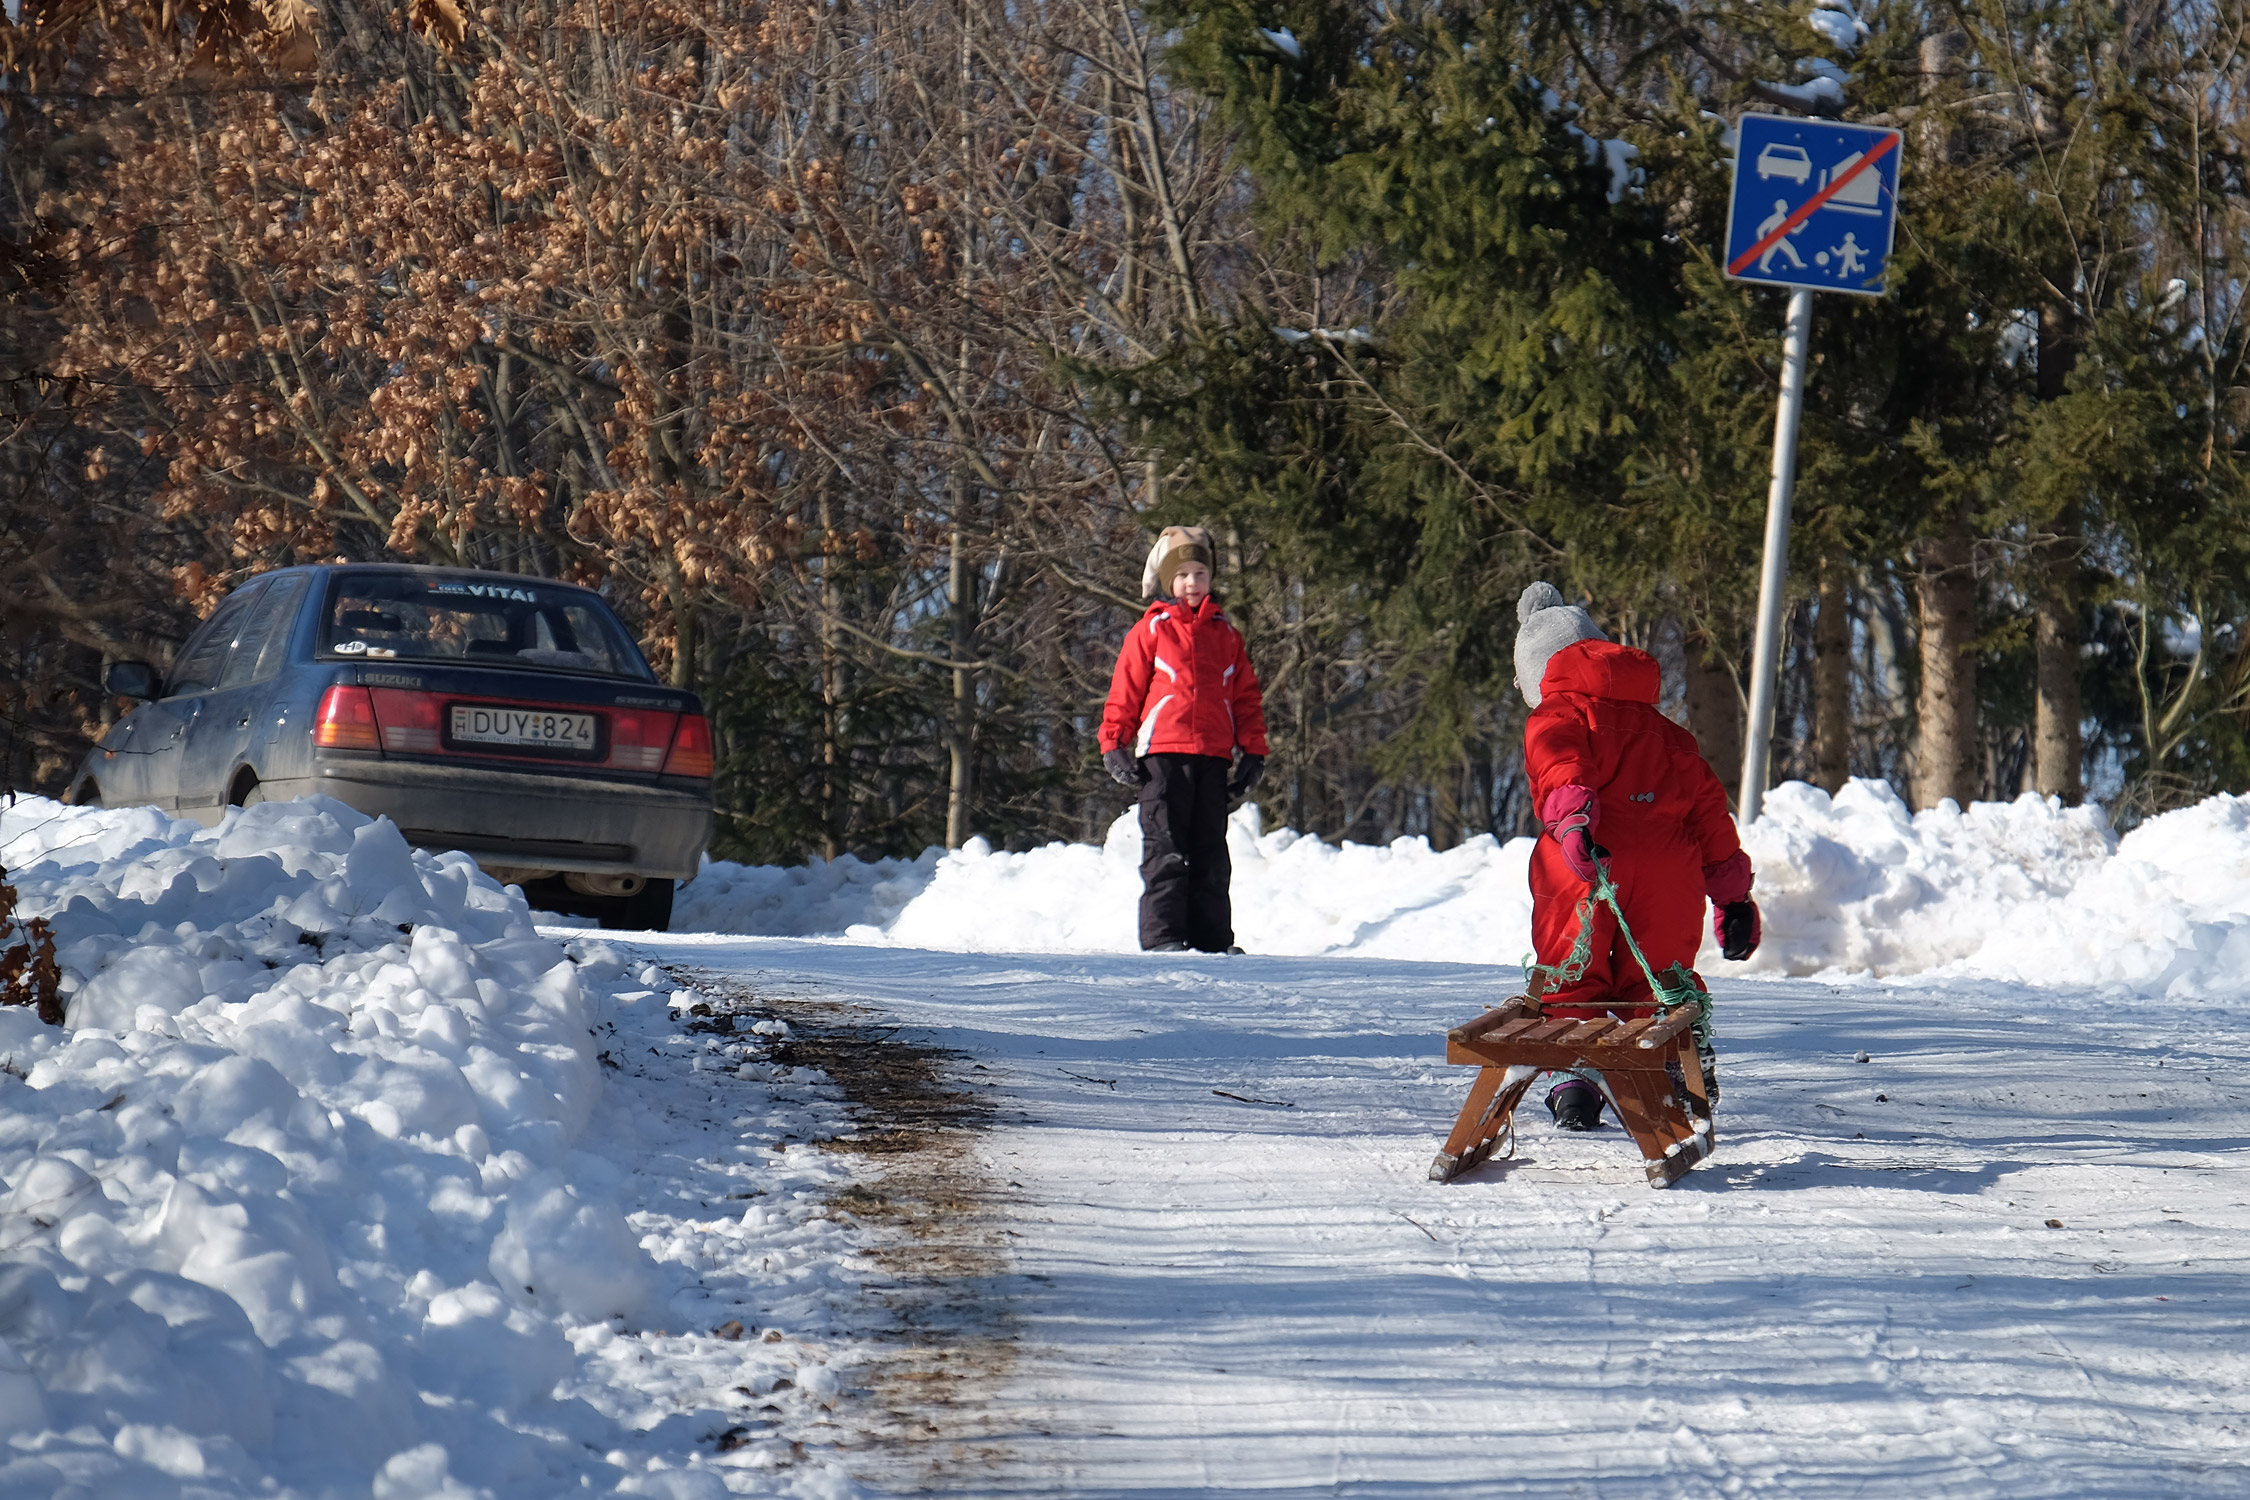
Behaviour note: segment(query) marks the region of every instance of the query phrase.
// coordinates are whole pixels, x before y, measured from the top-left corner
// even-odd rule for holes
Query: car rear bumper
[[[655,878],[690,879],[696,874],[711,831],[712,805],[708,792],[588,778],[370,760],[317,763],[313,777],[264,783],[265,794],[275,800],[311,794],[329,795],[370,816],[388,817],[414,845],[433,850],[458,850],[514,881],[554,872],[629,873]]]

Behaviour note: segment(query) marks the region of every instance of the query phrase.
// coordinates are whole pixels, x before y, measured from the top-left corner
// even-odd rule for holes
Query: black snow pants
[[[1230,890],[1231,864],[1226,842],[1227,788],[1232,763],[1225,757],[1162,753],[1142,759],[1150,778],[1140,791],[1140,820],[1145,845],[1141,870],[1145,888],[1140,907],[1140,944],[1145,951],[1176,942],[1204,952],[1225,953],[1233,944]]]

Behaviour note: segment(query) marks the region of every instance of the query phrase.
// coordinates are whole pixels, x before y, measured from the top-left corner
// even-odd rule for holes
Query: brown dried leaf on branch
[[[43,1023],[61,1026],[65,1014],[60,994],[60,972],[51,925],[43,918],[20,919],[16,915],[19,894],[0,867],[0,941],[12,931],[21,935],[21,940],[0,951],[0,1005],[31,1005]]]
[[[410,0],[408,11],[409,22],[416,32],[444,50],[451,51],[458,49],[466,40],[467,18],[454,0]]]
[[[260,64],[284,74],[303,74],[318,61],[315,11],[309,0],[23,0],[17,25],[0,27],[0,69],[39,82],[69,67],[89,32],[101,32],[112,38],[130,36],[152,50],[191,57],[191,73],[203,76],[237,72]]]
[[[1197,217],[1224,200],[1225,167],[1155,93],[1134,21],[1051,0],[1024,7],[890,0],[850,12],[764,0],[412,0],[395,11],[323,6],[321,74],[299,86],[183,88],[186,55],[88,27],[73,88],[38,102],[38,136],[57,148],[0,163],[52,273],[25,340],[54,389],[71,392],[72,475],[32,518],[104,508],[152,534],[149,546],[56,547],[59,588],[107,630],[69,618],[74,643],[115,659],[158,656],[108,618],[151,597],[185,619],[260,568],[336,556],[517,569],[598,585],[622,608],[659,671],[716,699],[794,677],[815,684],[811,750],[775,749],[790,776],[819,765],[820,851],[874,839],[923,840],[932,760],[1002,755],[1040,797],[1079,729],[982,726],[981,689],[945,664],[986,659],[994,681],[1038,685],[1040,722],[1073,726],[1107,668],[1116,601],[1084,583],[1139,548],[1128,499],[1141,471],[1117,463],[1054,356],[1145,360],[1195,302]],[[0,524],[0,608],[10,580]],[[973,789],[938,793],[964,813]]]

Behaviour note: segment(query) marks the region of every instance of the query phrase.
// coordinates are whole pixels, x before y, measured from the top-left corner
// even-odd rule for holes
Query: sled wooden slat
[[[1481,1036],[1510,1020],[1529,1014],[1536,1014],[1536,1006],[1528,997],[1518,996],[1493,1009],[1486,1012],[1470,1022],[1448,1033],[1448,1041],[1461,1041]]]
[[[1642,1049],[1653,1049],[1692,1027],[1697,1016],[1686,1007],[1682,1007],[1635,1037],[1635,1044]]]
[[[1542,1074],[1571,1069],[1590,1070],[1599,1077],[1617,1117],[1643,1155],[1651,1187],[1667,1187],[1713,1153],[1716,1139],[1692,1027],[1700,1008],[1682,1005],[1666,1016],[1612,1017],[1546,1016],[1536,995],[1521,995],[1447,1034],[1447,1059],[1479,1070],[1452,1132],[1429,1170],[1432,1181],[1447,1182],[1491,1158],[1503,1146],[1508,1156],[1514,1151],[1513,1112]]]
[[[1604,1038],[1605,1043],[1612,1045],[1622,1045],[1630,1041],[1638,1041],[1640,1037],[1658,1024],[1656,1016],[1643,1016],[1624,1022],[1618,1032]]]

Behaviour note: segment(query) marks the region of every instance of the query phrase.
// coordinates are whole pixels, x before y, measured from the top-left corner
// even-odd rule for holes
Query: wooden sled
[[[1651,1187],[1666,1188],[1711,1154],[1716,1142],[1693,1029],[1702,1005],[1686,1001],[1663,1015],[1627,1020],[1546,1017],[1535,993],[1519,995],[1448,1034],[1447,1060],[1481,1068],[1448,1140],[1429,1168],[1431,1181],[1447,1182],[1489,1159],[1498,1147],[1513,1155],[1513,1113],[1536,1078],[1548,1070],[1587,1069],[1597,1071],[1608,1102],[1646,1159]]]

